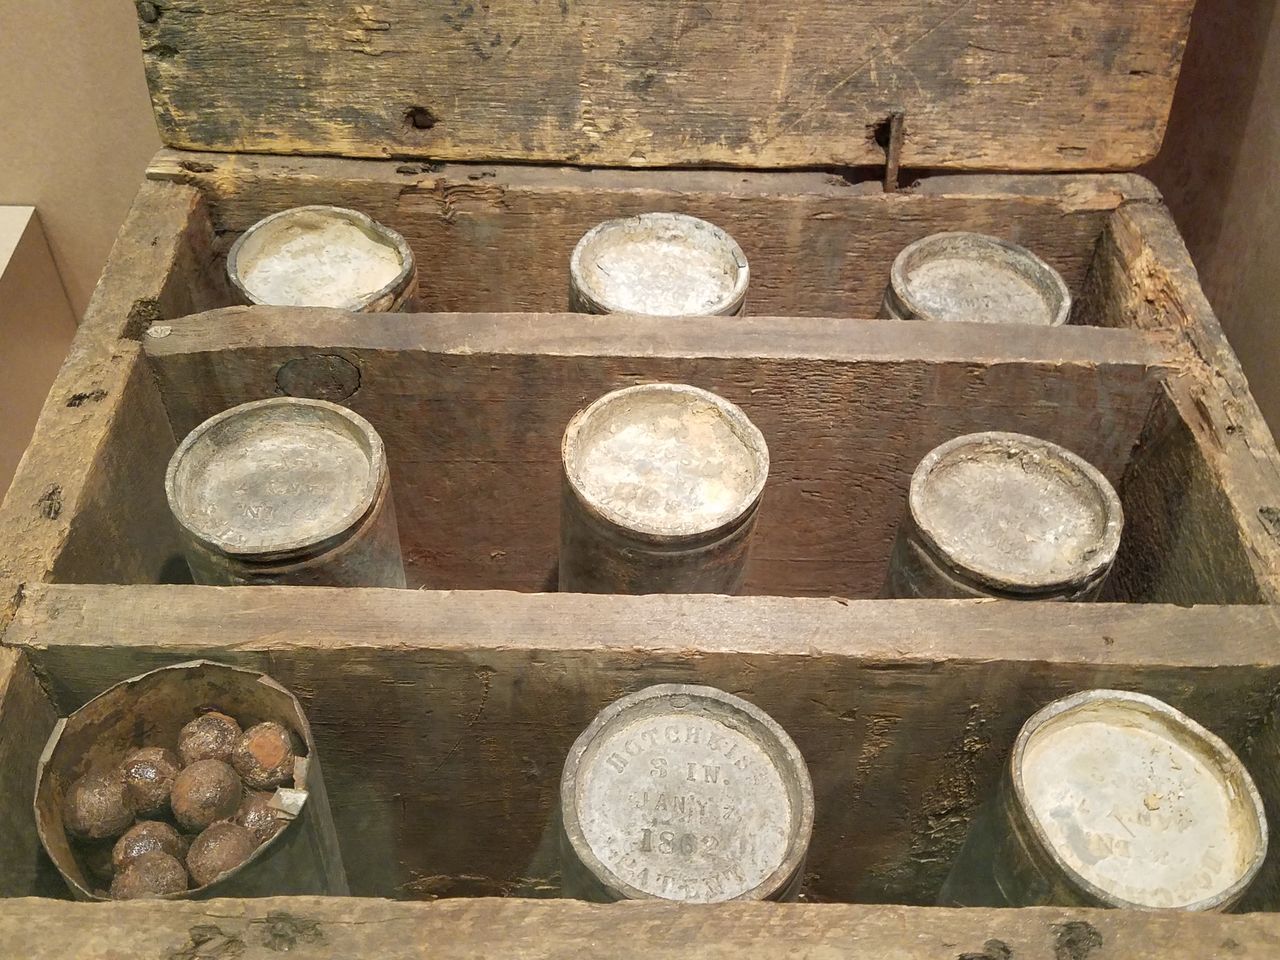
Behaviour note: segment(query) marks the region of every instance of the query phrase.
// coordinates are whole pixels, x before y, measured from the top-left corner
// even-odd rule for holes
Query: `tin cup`
[[[907,246],[898,254],[892,266],[880,316],[889,319],[1058,326],[1067,323],[1071,309],[1071,295],[1061,275],[1031,251],[1010,242],[977,233],[947,232],[930,235]]]
[[[1089,690],[1051,703],[1026,722],[1016,741],[996,800],[979,815],[938,901],[949,906],[1027,906],[1046,905],[1226,912],[1243,896],[1266,857],[1268,830],[1260,795],[1244,765],[1222,741],[1186,715],[1152,696],[1115,690]]]
[[[406,585],[385,452],[380,437],[363,417],[327,401],[285,397],[247,403],[211,417],[188,435],[172,457],[166,475],[166,494],[179,528],[185,555],[196,583],[219,585],[271,584],[402,587]]]
[[[68,787],[83,774],[113,770],[131,750],[146,745],[175,749],[180,729],[204,709],[215,709],[236,719],[243,728],[268,720],[285,726],[301,749],[295,760],[293,784],[276,790],[269,805],[283,826],[242,864],[205,885],[162,899],[197,899],[299,895],[348,895],[348,886],[310,726],[296,698],[276,682],[259,673],[201,660],[163,667],[112,686],[56,725],[37,766],[34,806],[39,839],[76,900],[93,901],[107,900],[107,878],[94,876],[84,846],[68,837],[63,820],[63,801]]]
[[[240,301],[248,305],[321,306],[360,312],[410,312],[414,309],[418,275],[413,254],[404,237],[357,211],[325,205],[311,205],[284,210],[258,221],[236,240],[228,254],[226,266],[230,282]]]
[[[704,903],[738,900],[791,900],[798,895],[813,824],[813,792],[807,766],[792,740],[772,718],[747,701],[710,687],[666,683],[623,697],[602,710],[571,747],[562,774],[558,815],[563,889],[567,896],[599,902],[651,899]]]
[[[911,480],[906,511],[892,551],[885,595],[898,598],[952,598],[997,597],[1012,599],[1082,601],[1095,599],[1112,567],[1119,545],[1124,518],[1119,498],[1106,478],[1090,464],[1059,445],[1021,434],[990,432],[960,436],[934,449],[919,464]]]
[[[649,213],[600,223],[583,236],[572,253],[570,263],[570,310],[593,314],[632,313],[654,316],[737,315],[743,312],[750,273],[745,255],[735,240],[723,230],[707,221],[677,213]]]
[[[688,385],[661,383],[624,388],[605,395],[573,416],[562,440],[563,485],[559,569],[559,590],[586,593],[736,593],[742,585],[758,508],[768,472],[769,457],[764,438],[739,407],[712,393]]]

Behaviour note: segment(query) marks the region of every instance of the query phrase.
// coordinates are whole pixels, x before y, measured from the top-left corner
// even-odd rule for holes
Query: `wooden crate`
[[[1097,685],[1144,690],[1187,710],[1244,754],[1280,823],[1280,458],[1154,187],[1130,173],[953,173],[946,171],[1130,168],[1158,147],[1185,32],[1189,0],[1110,5],[982,0],[943,10],[922,0],[814,1],[786,10],[719,0],[618,13],[598,0],[537,5],[313,0],[263,18],[243,0],[138,4],[153,95],[168,143],[152,164],[0,516],[0,617],[5,633],[0,804],[27,812],[41,729],[115,680],[198,655],[265,670],[300,695],[314,727],[354,894],[368,898],[552,897],[558,882],[546,842],[554,789],[568,745],[604,703],[653,681],[709,682],[755,701],[792,733],[812,769],[818,810],[805,897],[842,906],[674,908],[487,901],[425,905],[320,900],[97,908],[32,901],[0,902],[0,926],[92,930],[144,951],[301,951],[465,949],[468,935],[544,957],[607,941],[623,952],[846,950],[868,955],[1006,957],[1272,956],[1280,939],[1280,917],[1165,917],[1084,911],[940,911],[864,904],[931,904],[977,804],[990,793],[1019,724],[1050,698]],[[774,458],[745,597],[591,597],[554,594],[559,436],[574,410],[609,388],[656,378],[686,380],[737,401],[766,434]],[[277,393],[283,365],[309,393],[345,402],[372,421],[387,443],[411,591],[187,587],[160,481],[177,439],[211,412]],[[975,429],[1020,429],[1069,445],[1119,485],[1128,533],[1104,604],[876,600],[911,469],[935,443]],[[315,201],[356,207],[406,235],[420,263],[422,315],[368,317],[302,309],[230,308],[222,258],[238,234],[269,211]],[[739,239],[753,267],[747,317],[674,322],[566,315],[568,251],[599,219],[661,208],[710,218]],[[897,250],[941,228],[991,231],[1029,245],[1061,271],[1080,303],[1071,327],[1002,329],[871,320]],[[24,860],[4,893],[55,896],[19,814],[0,836]],[[1247,906],[1280,911],[1280,858],[1272,857]],[[943,170],[887,193],[870,163]],[[75,946],[52,937],[28,955],[74,956]],[[637,169],[583,169],[526,162],[626,165]],[[546,80],[535,101],[524,89],[538,69]]]

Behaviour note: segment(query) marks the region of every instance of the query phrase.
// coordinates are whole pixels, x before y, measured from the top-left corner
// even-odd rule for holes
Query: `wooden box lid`
[[[265,6],[256,0],[141,0],[137,4],[149,84],[162,137],[170,147],[224,151],[641,166],[703,165],[769,168],[883,164],[886,118],[903,113],[903,167],[1018,171],[1133,168],[1156,153],[1163,135],[1195,0],[794,0],[787,4],[752,0],[305,0]]]

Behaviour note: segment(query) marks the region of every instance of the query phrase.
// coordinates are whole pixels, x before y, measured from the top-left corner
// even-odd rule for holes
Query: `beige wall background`
[[[139,185],[147,161],[160,146],[151,113],[143,72],[134,4],[125,0],[0,0],[0,204],[35,205],[76,318],[83,314],[118,228]]]

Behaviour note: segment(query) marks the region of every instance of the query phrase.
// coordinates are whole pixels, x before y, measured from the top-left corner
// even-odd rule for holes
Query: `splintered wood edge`
[[[4,637],[5,643],[27,649],[38,662],[43,651],[59,648],[129,648],[176,660],[199,655],[320,649],[611,650],[673,654],[699,652],[771,654],[807,658],[828,656],[905,663],[1009,661],[1201,668],[1237,665],[1267,669],[1280,666],[1280,610],[1266,605],[1181,607],[1149,604],[1029,604],[981,600],[861,600],[697,595],[609,596],[472,591],[265,587],[218,588],[170,585],[140,586],[44,584],[29,586],[27,599]],[[423,624],[431,624],[429,639],[423,639]]]
[[[885,957],[926,960],[960,957],[976,960],[1198,960],[1203,957],[1272,958],[1280,941],[1280,914],[1236,915],[1043,908],[1013,910],[920,908],[885,905],[733,904],[695,907],[655,903],[590,904],[568,900],[453,899],[428,903],[355,898],[298,897],[194,902],[138,902],[87,904],[35,899],[0,900],[0,936],[14,955],[37,960],[95,960],[116,949],[138,957],[222,956],[256,960],[278,957],[283,951],[302,960],[339,957],[429,958],[441,960],[487,955],[572,960],[604,952],[619,960],[676,956],[701,960],[769,960],[800,955],[870,960]]]

